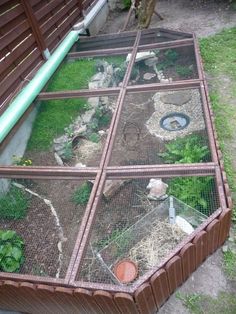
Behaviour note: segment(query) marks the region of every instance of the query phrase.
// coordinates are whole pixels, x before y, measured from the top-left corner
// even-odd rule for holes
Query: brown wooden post
[[[44,59],[48,59],[45,56],[45,50],[47,49],[46,44],[40,29],[39,26],[38,22],[34,14],[33,10],[29,1],[25,0],[21,0],[21,3],[25,13],[27,17],[27,20],[32,30],[33,35],[40,51],[41,51],[42,55]]]

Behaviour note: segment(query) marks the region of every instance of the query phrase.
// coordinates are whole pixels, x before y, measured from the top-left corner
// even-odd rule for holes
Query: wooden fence
[[[220,214],[188,243],[173,257],[169,260],[165,266],[160,269],[145,283],[140,286],[133,294],[127,293],[112,293],[102,290],[95,290],[95,291],[79,288],[60,287],[24,282],[17,282],[8,280],[0,282],[0,308],[4,308],[14,310],[35,314],[49,314],[53,313],[62,314],[74,314],[78,313],[87,314],[153,314],[157,311],[175,290],[179,286],[186,280],[197,267],[225,241],[229,231],[231,210],[227,208]]]
[[[2,113],[10,99],[26,84],[30,73],[34,73],[37,68],[45,59],[44,54],[45,48],[52,52],[58,44],[78,20],[83,18],[83,13],[98,0],[5,0],[1,0],[0,3],[0,95],[0,114]]]

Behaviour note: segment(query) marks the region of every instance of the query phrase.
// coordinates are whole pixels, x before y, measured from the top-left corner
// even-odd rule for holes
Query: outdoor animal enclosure
[[[15,307],[27,309],[28,303],[21,300],[26,281],[38,286],[31,293],[33,298],[38,299],[37,293],[44,293],[47,300],[47,287],[57,287],[49,293],[57,292],[58,304],[61,292],[65,300],[85,313],[154,313],[177,287],[212,253],[226,240],[230,224],[231,201],[213,123],[214,118],[209,104],[207,91],[196,41],[193,35],[169,30],[155,29],[139,32],[128,32],[117,35],[106,35],[81,39],[73,47],[43,92],[39,94],[32,106],[35,110],[35,118],[24,152],[18,156],[18,147],[12,154],[11,165],[1,166],[0,197],[0,230],[15,230],[16,234],[2,235],[2,241],[12,240],[17,235],[21,239],[15,244],[18,254],[1,264],[1,279],[21,283],[10,287],[20,295]],[[14,134],[6,138],[1,151],[2,157]],[[58,310],[60,305],[49,303],[45,311]],[[127,274],[127,261],[133,268],[133,275]],[[38,313],[45,305],[39,302]],[[19,128],[12,131],[17,135]]]

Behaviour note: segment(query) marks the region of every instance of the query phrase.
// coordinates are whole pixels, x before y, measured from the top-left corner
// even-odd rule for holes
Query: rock
[[[85,168],[87,166],[85,164],[78,162],[80,163],[78,163],[74,166],[79,168],[82,167],[80,168]]]
[[[85,124],[88,124],[91,120],[95,112],[95,109],[92,109],[87,111],[82,115],[82,119]]]
[[[64,166],[64,164],[60,156],[56,153],[54,153],[54,156],[56,161],[59,166]]]
[[[229,248],[228,249],[228,245],[224,245],[222,248],[222,252],[224,253],[228,252]]]
[[[194,229],[190,223],[183,218],[179,216],[176,216],[176,218],[175,222],[178,227],[184,232],[189,235],[194,231]]]
[[[111,199],[114,194],[126,183],[127,183],[127,180],[106,180],[105,186],[103,192],[104,197],[107,199]]]
[[[168,104],[172,104],[178,106],[180,106],[190,101],[191,99],[191,94],[187,91],[175,91],[161,96],[160,98],[163,103]]]
[[[89,106],[89,107],[94,108],[98,107],[99,105],[99,97],[91,97],[89,98],[88,98],[87,102]]]
[[[74,135],[80,135],[86,132],[87,130],[87,126],[85,125],[84,125],[77,127],[75,125],[74,131]]]
[[[152,58],[147,59],[144,61],[145,65],[146,65],[150,67],[153,67],[158,61],[158,57],[154,57]]]
[[[101,97],[100,98],[100,102],[102,105],[109,106],[109,97],[107,96],[103,96]]]
[[[156,179],[152,179],[154,178],[150,179],[149,183],[147,187],[150,191],[148,195],[148,199],[153,200],[163,200],[167,198],[168,196],[166,193],[168,186],[168,185],[161,181],[163,180],[158,178]]]
[[[100,85],[101,85],[99,81],[91,81],[93,82],[89,82],[88,86],[89,84],[89,89],[96,89],[101,88]]]
[[[104,73],[103,72],[99,72],[95,74],[91,79],[92,82],[96,81],[100,81],[103,80],[104,76]]]
[[[139,62],[144,60],[156,57],[155,53],[151,51],[145,51],[143,52],[138,52],[136,55],[135,62]],[[127,55],[126,62],[129,62],[131,58],[131,54],[130,53]]]
[[[57,144],[62,144],[63,142],[63,144],[67,142],[68,140],[68,136],[66,135],[62,135],[62,136],[53,140],[54,143]]]
[[[108,75],[113,76],[113,71],[114,73],[113,69],[113,66],[112,65],[108,65],[105,70],[105,71]]]
[[[58,144],[54,144],[53,147],[54,147],[54,151],[58,153],[60,155],[62,155],[57,152],[65,151],[64,150],[64,149],[66,142],[64,143]]]
[[[103,130],[99,130],[98,133],[101,137],[102,136],[107,133]]]
[[[160,79],[160,83],[165,83],[163,84],[168,83],[169,83],[169,79]]]
[[[155,77],[156,77],[156,74],[152,73],[146,73],[143,75],[143,79],[146,80],[150,80]]]

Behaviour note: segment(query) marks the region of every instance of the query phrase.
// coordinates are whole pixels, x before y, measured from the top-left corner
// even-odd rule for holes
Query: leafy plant
[[[213,185],[213,181],[212,177],[180,177],[169,180],[169,187],[168,194],[174,196],[182,201],[188,205],[198,210],[204,214],[207,215],[211,214],[212,209],[212,205],[210,201],[210,195]]]
[[[0,269],[1,271],[10,272],[18,272],[20,268],[24,261],[23,250],[24,246],[24,242],[21,237],[17,235],[15,231],[9,230],[0,230]]]
[[[192,69],[186,66],[176,65],[176,68],[175,69],[177,74],[181,77],[186,78],[192,75]]]
[[[98,143],[100,139],[100,136],[98,134],[94,133],[93,133],[89,136],[89,140],[95,143]]]
[[[132,3],[131,0],[123,0],[124,9],[126,10],[130,8]]]
[[[92,188],[91,184],[88,182],[84,182],[80,187],[76,189],[72,197],[72,201],[77,205],[86,205],[89,199]]]
[[[166,59],[171,63],[174,64],[177,60],[179,56],[179,54],[175,51],[177,50],[172,49],[168,49],[164,54]]]
[[[0,195],[0,218],[5,219],[20,219],[25,217],[27,212],[27,208],[29,207],[29,199],[24,191],[14,186],[12,186],[8,192],[4,195]]]
[[[67,161],[71,159],[72,159],[73,155],[73,149],[72,144],[71,142],[67,142],[64,147],[63,150],[63,156],[62,154],[63,159]]]
[[[210,159],[210,152],[207,146],[202,143],[203,142],[200,136],[196,135],[192,135],[187,137],[182,138],[178,138],[164,145],[166,150],[164,153],[160,153],[159,156],[163,158],[166,164],[167,163],[195,163],[202,162]]]
[[[100,107],[97,107],[94,116],[96,120],[97,118],[97,127],[98,129],[105,128],[108,126],[111,120],[111,114],[107,110]]]
[[[22,157],[14,155],[12,156],[13,164],[14,164],[18,166],[31,166],[32,164],[32,160],[30,159],[26,159]]]

